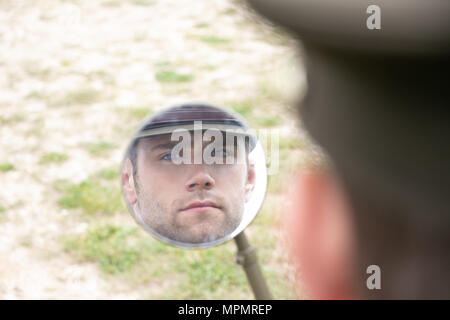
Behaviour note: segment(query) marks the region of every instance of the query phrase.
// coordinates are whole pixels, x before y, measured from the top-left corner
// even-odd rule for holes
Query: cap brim
[[[239,126],[235,125],[224,124],[210,123],[204,123],[200,126],[194,123],[190,124],[184,124],[180,125],[166,126],[144,130],[139,132],[135,137],[136,139],[154,136],[166,134],[171,134],[179,130],[193,131],[204,130],[216,130],[231,134],[232,135],[238,135],[249,136],[250,150],[253,150],[256,145],[256,137],[251,130],[243,128]]]

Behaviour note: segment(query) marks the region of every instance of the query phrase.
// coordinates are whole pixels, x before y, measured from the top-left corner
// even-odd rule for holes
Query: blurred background
[[[301,299],[303,294],[294,288],[292,266],[286,256],[280,229],[283,218],[283,193],[289,189],[288,178],[294,170],[322,165],[323,157],[301,129],[293,106],[305,90],[305,73],[299,59],[301,51],[289,35],[259,19],[241,1],[221,0],[72,0],[0,0],[0,299],[254,299],[241,266],[235,263],[236,247],[232,240],[218,247],[199,250],[180,249],[159,242],[138,227],[125,207],[120,188],[120,164],[131,136],[149,114],[174,104],[196,101],[221,105],[239,112],[253,128],[280,129],[280,165],[278,173],[270,176],[266,199],[257,217],[245,232],[257,250],[263,272],[276,299]]]

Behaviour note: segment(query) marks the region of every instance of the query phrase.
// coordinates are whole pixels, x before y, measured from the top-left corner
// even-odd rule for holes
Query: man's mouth
[[[204,212],[213,209],[220,209],[222,208],[215,203],[216,202],[210,201],[194,201],[196,202],[191,202],[189,205],[179,211],[184,212]]]

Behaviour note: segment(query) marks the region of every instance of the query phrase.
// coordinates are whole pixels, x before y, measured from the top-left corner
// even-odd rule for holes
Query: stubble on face
[[[235,192],[232,196],[225,198],[210,191],[201,190],[190,195],[183,199],[174,199],[169,205],[165,205],[154,197],[156,191],[146,190],[138,177],[135,181],[138,183],[138,209],[144,223],[159,234],[165,237],[179,242],[190,243],[206,243],[220,239],[232,233],[240,223],[244,210],[245,197],[243,188],[241,192]],[[210,212],[187,213],[181,212],[190,202],[208,200],[213,201],[220,206],[220,210],[215,209]]]

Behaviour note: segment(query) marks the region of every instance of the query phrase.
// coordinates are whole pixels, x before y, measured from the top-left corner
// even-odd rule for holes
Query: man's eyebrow
[[[179,143],[180,142],[176,141],[174,142],[169,142],[163,143],[150,147],[149,150],[151,152],[158,149],[172,149],[175,145]]]

